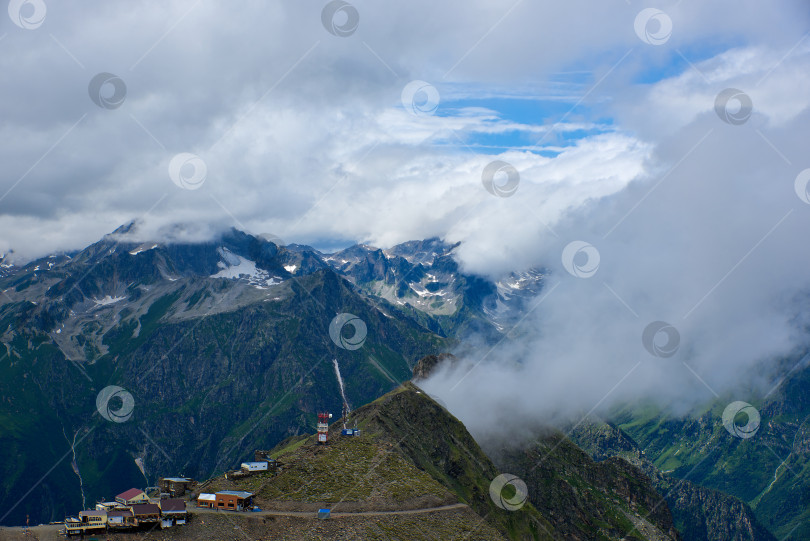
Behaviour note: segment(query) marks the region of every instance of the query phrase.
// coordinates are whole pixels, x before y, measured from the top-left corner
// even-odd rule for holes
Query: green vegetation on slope
[[[707,539],[727,539],[773,541],[774,537],[758,522],[752,509],[742,501],[728,494],[695,484],[685,479],[678,479],[663,473],[647,459],[647,455],[639,449],[636,443],[616,425],[591,418],[581,424],[573,431],[572,438],[596,460],[604,460],[613,457],[621,457],[645,472],[658,492],[664,497],[671,510],[676,526],[685,541],[701,541]]]
[[[516,441],[509,445],[499,445],[489,450],[497,466],[521,478],[527,484],[529,499],[544,515],[550,518],[555,528],[565,536],[590,539],[679,539],[669,509],[644,473],[623,459],[613,458],[598,463],[562,434],[554,430],[538,429],[532,441]]]
[[[457,523],[452,535],[444,528],[450,538],[471,534],[473,539],[488,537],[492,527],[514,540],[555,539],[551,525],[529,504],[515,513],[496,508],[489,495],[489,483],[499,473],[460,422],[411,383],[406,384],[352,413],[352,422],[356,421],[361,431],[361,436],[341,437],[339,422],[331,426],[329,445],[317,445],[314,436],[288,438],[271,453],[283,463],[281,472],[262,474],[243,479],[218,479],[205,489],[233,488],[256,492],[258,504],[275,509],[313,509],[325,505],[337,512],[406,510],[432,508],[459,502],[470,505],[475,521]],[[391,530],[381,527],[370,539],[384,538],[383,534],[401,539],[404,532],[395,527]]]
[[[752,507],[758,521],[780,539],[810,539],[810,405],[810,367],[793,359],[794,369],[775,391],[762,400],[749,399],[761,414],[760,428],[753,437],[746,439],[736,437],[728,432],[722,424],[722,413],[733,397],[723,397],[702,410],[681,418],[671,417],[652,407],[630,407],[616,413],[613,418],[617,425],[646,451],[646,455],[658,468],[676,478],[686,478],[693,483],[733,495]]]

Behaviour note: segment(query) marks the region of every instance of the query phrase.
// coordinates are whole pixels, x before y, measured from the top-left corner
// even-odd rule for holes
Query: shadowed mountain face
[[[515,474],[526,483],[529,500],[547,516],[562,538],[579,539],[680,539],[669,510],[647,477],[637,468],[620,458],[597,463],[562,434],[550,431],[539,436],[534,442],[517,445],[508,444],[499,448],[486,447],[498,469]]]
[[[572,435],[573,440],[597,459],[620,456],[642,468],[653,480],[657,489],[665,494],[679,529],[686,539],[806,539],[810,534],[810,404],[807,390],[810,386],[810,368],[805,355],[783,361],[785,377],[762,399],[752,403],[749,411],[755,412],[753,428],[741,437],[743,427],[752,421],[749,414],[736,414],[728,426],[724,425],[724,413],[735,401],[730,397],[721,397],[690,415],[674,417],[652,406],[629,405],[614,412],[606,422],[598,420],[582,424]]]

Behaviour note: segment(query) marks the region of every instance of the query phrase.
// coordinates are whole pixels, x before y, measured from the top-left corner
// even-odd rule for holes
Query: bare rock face
[[[441,364],[450,363],[450,367],[454,365],[460,360],[452,354],[448,353],[442,353],[437,355],[428,355],[419,360],[413,369],[413,381],[417,382],[426,379],[436,371]]]

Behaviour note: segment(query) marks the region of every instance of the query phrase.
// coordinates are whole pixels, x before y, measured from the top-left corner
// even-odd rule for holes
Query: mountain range
[[[316,410],[341,411],[341,401],[332,361],[340,362],[349,402],[358,405],[370,402],[409,378],[417,358],[449,348],[466,328],[493,334],[512,311],[518,312],[520,299],[508,298],[510,289],[459,273],[450,253],[454,247],[435,240],[405,244],[385,252],[360,245],[328,256],[305,246],[279,244],[232,229],[210,242],[131,242],[136,225],[130,223],[81,251],[48,256],[17,267],[6,263],[0,283],[0,358],[2,395],[0,443],[9,453],[1,465],[3,524],[20,524],[28,514],[40,521],[62,519],[65,513],[129,486],[153,483],[158,475],[182,474],[201,478],[238,464],[256,448],[268,448],[291,434],[311,431]],[[361,350],[341,348],[330,336],[330,322],[344,312],[360,318],[368,331]],[[111,422],[100,415],[97,400],[102,390],[115,387],[130,395],[132,408],[126,423]],[[112,394],[111,412],[121,409],[120,392]]]
[[[230,230],[207,242],[137,240],[137,224],[126,225],[83,250],[52,255],[17,266],[0,258],[0,446],[5,450],[0,469],[0,525],[53,520],[129,488],[153,485],[159,476],[182,475],[207,480],[251,457],[254,449],[269,449],[289,438],[312,433],[317,411],[341,412],[342,400],[334,365],[340,366],[348,403],[360,407],[404,386],[415,372],[423,377],[447,357],[428,356],[452,350],[471,336],[493,344],[509,331],[546,282],[547,270],[530,269],[491,279],[464,273],[453,255],[458,246],[435,239],[407,242],[385,250],[359,244],[329,255],[304,245],[285,245],[276,238]],[[685,418],[673,418],[652,407],[626,406],[605,419],[593,419],[567,435],[538,421],[524,440],[475,444],[476,475],[466,466],[439,472],[434,465],[461,452],[440,436],[448,426],[431,427],[426,418],[419,448],[406,456],[484,518],[491,502],[483,485],[499,472],[515,474],[526,482],[530,504],[537,513],[532,524],[493,523],[492,527],[513,539],[544,537],[540,523],[556,538],[769,539],[798,539],[807,534],[808,490],[807,368],[803,363],[790,372],[778,391],[758,406],[764,419],[759,439],[723,439],[725,429],[716,423],[721,400]],[[420,404],[408,422],[418,421],[426,406]]]

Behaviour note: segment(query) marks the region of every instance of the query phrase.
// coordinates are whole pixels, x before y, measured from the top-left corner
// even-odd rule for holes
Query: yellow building
[[[78,518],[72,517],[65,520],[65,534],[69,536],[74,535],[81,535],[87,533],[106,530],[107,519],[107,515],[106,511],[94,510],[85,510],[80,512]]]
[[[141,490],[134,488],[132,488],[116,496],[115,501],[124,505],[129,506],[137,504],[146,504],[150,502],[148,496]]]

